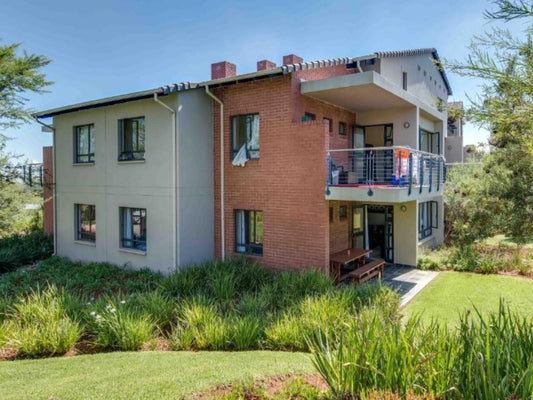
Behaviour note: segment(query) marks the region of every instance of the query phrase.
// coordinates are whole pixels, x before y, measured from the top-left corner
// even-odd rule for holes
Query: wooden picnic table
[[[336,282],[339,278],[341,273],[341,269],[348,264],[353,262],[355,267],[356,268],[364,265],[366,256],[370,254],[373,251],[369,249],[353,248],[349,248],[335,253],[330,254],[330,272],[333,277],[334,275]]]

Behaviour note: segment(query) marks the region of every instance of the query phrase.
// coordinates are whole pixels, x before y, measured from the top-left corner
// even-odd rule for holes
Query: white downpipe
[[[52,193],[53,211],[54,215],[53,220],[54,224],[53,229],[53,242],[54,250],[53,255],[57,255],[57,217],[56,184],[56,158],[55,154],[56,148],[56,131],[54,127],[50,125],[41,122],[36,116],[35,119],[36,122],[52,131],[53,140],[52,147],[53,169],[52,178]]]
[[[225,258],[225,206],[224,200],[225,194],[224,169],[224,105],[222,101],[209,91],[209,87],[206,85],[205,90],[207,95],[208,95],[220,105],[220,198],[221,218],[220,216],[221,224],[221,257],[223,261]]]
[[[154,101],[166,109],[171,112],[172,120],[172,156],[173,164],[172,173],[173,187],[172,194],[173,208],[172,212],[173,218],[173,260],[174,268],[179,267],[179,249],[180,239],[179,230],[177,226],[179,214],[178,210],[179,204],[179,200],[177,195],[177,191],[179,186],[179,175],[177,169],[177,159],[176,144],[177,140],[176,133],[176,111],[166,104],[159,100],[157,93],[154,93],[153,97]]]

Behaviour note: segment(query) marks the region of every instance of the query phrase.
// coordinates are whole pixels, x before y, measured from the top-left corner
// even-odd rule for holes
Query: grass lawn
[[[516,247],[516,242],[511,238],[504,235],[500,234],[487,239],[484,241],[486,244],[496,246],[501,244],[502,245],[506,245],[510,247]],[[529,249],[533,249],[533,237],[527,239],[526,243],[524,244],[524,248]]]
[[[458,314],[466,309],[472,309],[473,304],[484,313],[498,310],[500,296],[504,298],[511,308],[525,315],[533,317],[533,280],[516,277],[497,275],[484,275],[459,272],[442,272],[420,293],[403,310],[406,316],[421,313],[424,320],[438,319],[451,325],[458,320]]]
[[[33,360],[9,361],[0,362],[1,399],[175,399],[192,392],[200,391],[225,383],[263,376],[285,374],[293,372],[301,373],[314,372],[309,356],[301,353],[258,351],[246,352],[153,352],[113,353]]]

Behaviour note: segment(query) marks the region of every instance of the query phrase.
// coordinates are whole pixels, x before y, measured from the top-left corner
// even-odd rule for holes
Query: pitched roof
[[[451,95],[452,91],[436,50],[435,48],[422,48],[409,50],[377,52],[364,56],[358,57],[338,58],[306,62],[284,65],[270,69],[218,79],[199,82],[183,82],[171,84],[148,90],[115,96],[89,101],[37,112],[33,116],[37,118],[46,118],[62,114],[93,108],[116,104],[153,97],[154,94],[161,95],[167,95],[171,93],[206,87],[215,87],[288,74],[296,71],[335,66],[340,65],[352,64],[358,61],[395,57],[420,55],[421,54],[431,54],[444,81],[449,95]]]
[[[447,91],[449,96],[453,94],[451,87],[440,59],[437,50],[434,48],[419,48],[421,49],[416,49],[393,51],[388,51],[378,52],[374,53],[377,58],[387,58],[407,56],[411,56],[427,54],[431,54],[431,55],[435,61],[436,66],[446,86]]]

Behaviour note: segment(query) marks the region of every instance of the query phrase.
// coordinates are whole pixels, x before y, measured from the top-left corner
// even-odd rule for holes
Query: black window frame
[[[433,235],[433,229],[438,229],[438,202],[434,201],[428,201],[426,202],[422,202],[418,204],[418,239],[419,241],[429,237]]]
[[[402,86],[403,90],[407,90],[408,86],[408,75],[406,71],[403,71],[402,74]]]
[[[76,220],[75,233],[75,240],[80,241],[94,243],[96,242],[96,205],[76,203],[75,206],[75,216]],[[89,218],[84,221],[89,221],[89,229],[87,230],[82,229],[82,226],[85,226],[82,214],[85,211],[81,210],[84,208],[91,214],[92,218]],[[94,233],[93,230],[93,225],[94,227]]]
[[[348,208],[346,205],[342,205],[340,206],[339,207],[339,221],[342,221],[347,219],[348,215],[347,214]]]
[[[146,133],[146,121],[145,116],[140,116],[136,117],[119,119],[118,124],[118,162],[127,161],[141,161],[145,160],[146,146],[145,147]],[[125,131],[125,126],[128,121],[134,122],[135,121],[139,121],[142,120],[142,124],[144,128],[142,133],[143,137],[142,144],[142,149],[140,149],[139,136],[140,138],[139,128],[138,130],[139,125],[137,122],[136,142],[134,147],[133,138],[131,141],[131,150],[124,148],[125,144],[124,136],[126,132]],[[133,127],[131,133],[133,136]]]
[[[327,122],[328,124],[328,131],[330,134],[333,133],[333,119],[328,117],[323,117],[323,122]]]
[[[243,254],[257,256],[263,256],[264,228],[264,214],[262,210],[254,210],[236,209],[234,212],[235,236],[235,252],[239,254]],[[244,221],[244,230],[245,228],[244,236],[245,238],[244,243],[240,241],[238,223],[238,213],[243,213]],[[262,235],[260,243],[257,238],[257,219],[258,213],[260,213],[263,230]],[[252,222],[253,228],[252,227],[253,232],[250,232],[250,222]]]
[[[441,143],[440,132],[432,132],[422,128],[419,128],[419,150],[434,154],[441,155]],[[422,149],[422,136],[427,134],[428,149]],[[435,143],[436,143],[437,147],[437,153],[432,151]],[[435,141],[436,136],[436,142]]]
[[[146,252],[147,250],[147,212],[146,208],[134,207],[119,207],[120,229],[120,248],[135,250]],[[125,237],[126,228],[125,227],[126,219],[128,215],[131,220],[131,224],[130,237]],[[136,237],[134,231],[136,225],[140,225],[140,229],[142,234],[140,237],[144,237],[144,239],[140,239]],[[134,218],[138,218],[140,219],[139,223],[134,223]],[[140,216],[134,216],[134,212],[139,212]]]
[[[94,163],[95,154],[94,149],[94,124],[84,124],[82,125],[78,125],[73,127],[74,133],[74,163],[81,164],[90,164]],[[80,142],[79,138],[82,128],[88,128],[88,141],[87,145],[88,149],[88,153],[79,153],[79,146]],[[79,159],[82,157],[87,157],[86,161]]]
[[[346,122],[340,121],[339,122],[339,128],[338,126],[339,131],[339,135],[346,136],[347,134],[347,126]]]
[[[240,149],[244,143],[246,146],[247,159],[252,160],[256,160],[260,159],[260,115],[257,111],[257,113],[250,113],[234,115],[230,116],[230,130],[231,145],[230,152],[231,150],[230,159],[233,160]],[[237,145],[235,142],[235,134],[234,130],[235,126],[241,126],[240,122],[234,123],[240,118],[249,118],[251,117],[257,117],[259,121],[258,144],[258,148],[250,148],[249,145],[252,133],[244,132],[245,142]],[[247,125],[245,120],[244,126],[246,130]]]

